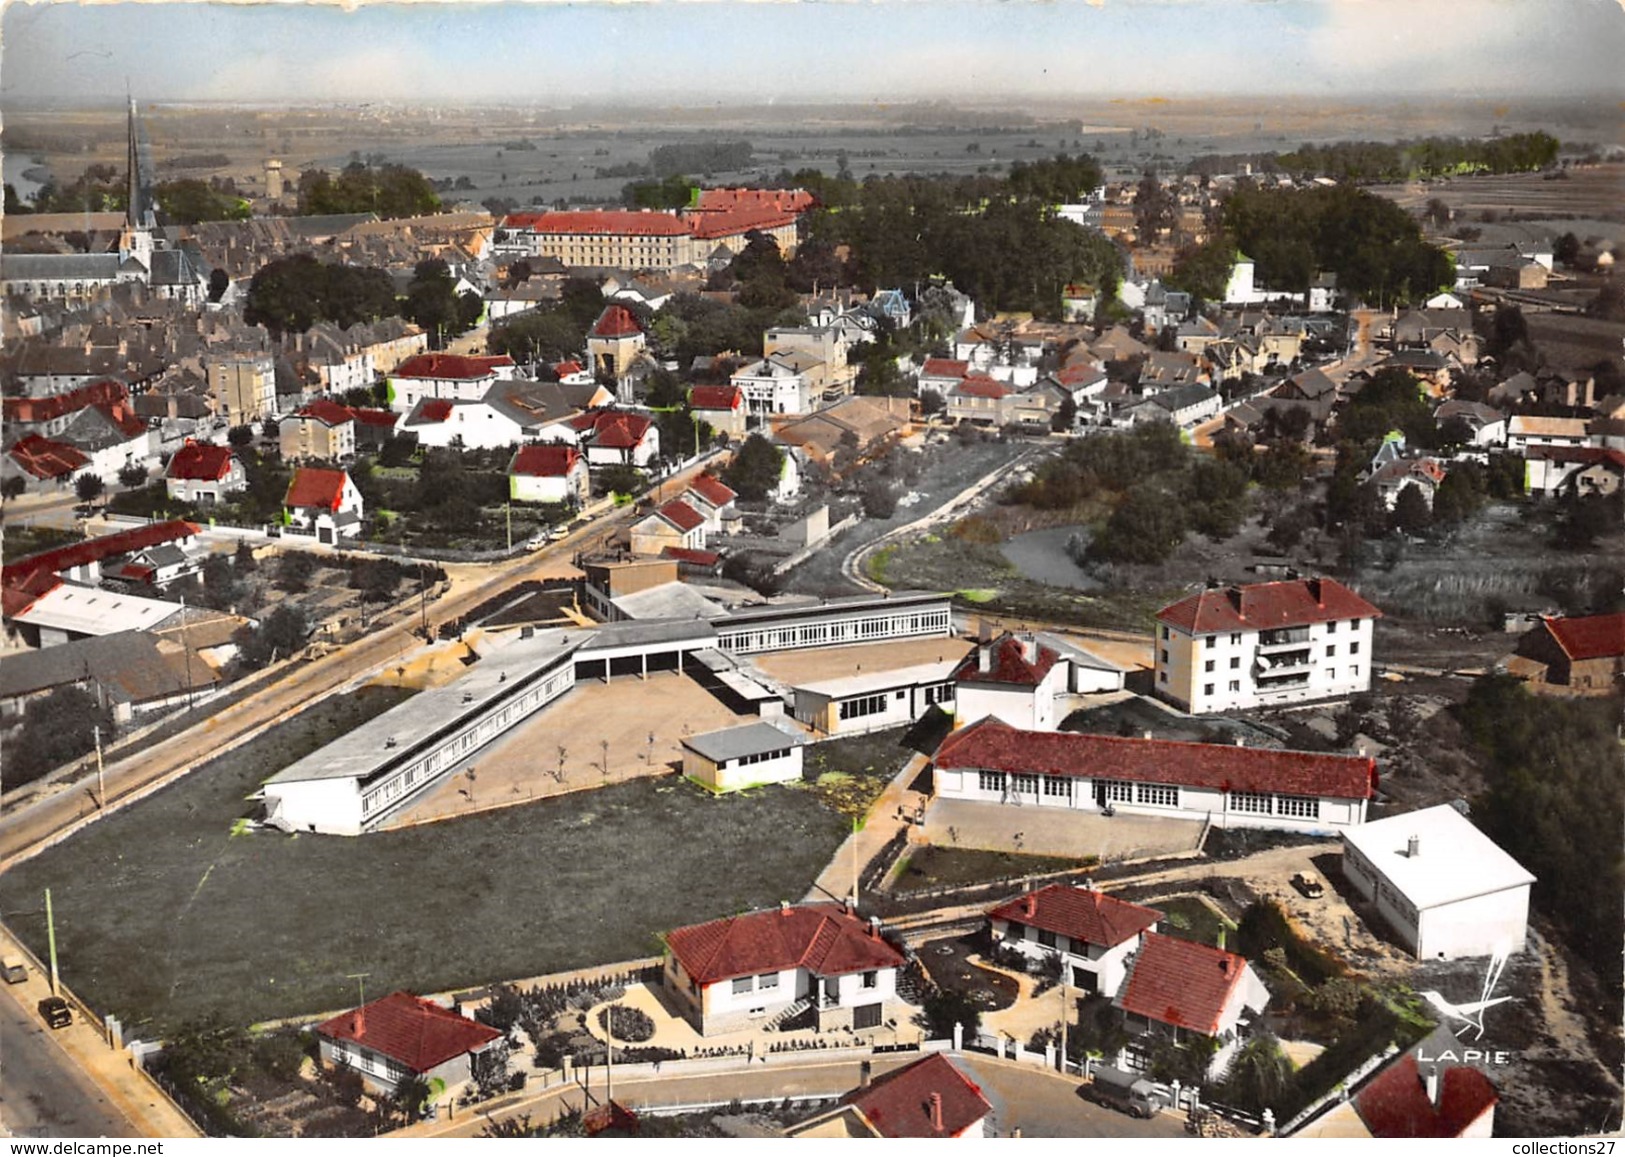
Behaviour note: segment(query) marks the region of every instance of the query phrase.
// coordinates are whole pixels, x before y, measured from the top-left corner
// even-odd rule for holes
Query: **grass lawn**
[[[820,742],[805,751],[803,782],[830,809],[849,820],[864,816],[874,801],[914,754],[903,742],[910,729],[903,727]]]
[[[210,1012],[238,1024],[347,1006],[355,1000],[353,973],[367,973],[367,992],[437,991],[654,954],[661,930],[800,897],[846,833],[848,824],[813,791],[776,787],[718,798],[675,777],[641,780],[414,829],[349,838],[244,830],[237,821],[255,807],[244,799],[268,774],[397,700],[379,692],[333,699],[20,866],[4,877],[6,919],[36,953],[45,953],[42,889],[52,888],[60,960],[66,982],[100,1012],[118,1014],[137,1035],[149,1035]]]
[[[912,853],[905,868],[895,884],[895,891],[902,892],[934,887],[981,883],[987,881],[1088,867],[1085,862],[1062,857],[1027,855],[993,851],[925,846]]]
[[[1219,946],[1221,929],[1225,933],[1227,946],[1234,950],[1236,941],[1234,925],[1230,925],[1211,907],[1197,898],[1186,896],[1145,902],[1145,906],[1161,911],[1166,915],[1161,929],[1170,936],[1213,946]]]

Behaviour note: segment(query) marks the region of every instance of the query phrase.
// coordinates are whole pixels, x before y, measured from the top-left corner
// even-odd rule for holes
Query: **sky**
[[[11,3],[0,18],[0,102],[120,97],[128,88],[143,101],[525,101],[556,107],[599,102],[654,103],[680,98],[737,104],[946,99],[966,104],[1024,98],[1273,95],[1369,100],[1432,94],[1475,97],[1581,96],[1618,104],[1625,95],[1625,0],[930,0],[561,2],[363,3],[346,9],[323,3]]]

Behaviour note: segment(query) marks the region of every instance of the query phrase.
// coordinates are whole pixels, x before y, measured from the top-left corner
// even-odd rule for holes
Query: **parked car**
[[[1311,873],[1300,873],[1294,875],[1291,882],[1294,888],[1308,899],[1320,899],[1324,893],[1324,886],[1320,880]]]
[[[27,977],[26,966],[20,957],[8,954],[0,958],[0,976],[8,983],[20,983],[25,981]]]
[[[53,1030],[68,1026],[72,1020],[72,1011],[66,1000],[59,996],[50,996],[41,1000],[37,1007],[42,1020]]]

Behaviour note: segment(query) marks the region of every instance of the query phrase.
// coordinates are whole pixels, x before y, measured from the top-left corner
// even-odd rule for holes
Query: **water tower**
[[[277,159],[273,158],[266,161],[264,167],[266,197],[271,200],[279,200],[283,194],[282,171],[282,163]]]

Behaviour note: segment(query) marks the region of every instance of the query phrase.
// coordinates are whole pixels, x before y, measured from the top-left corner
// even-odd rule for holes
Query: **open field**
[[[1435,197],[1448,205],[1456,216],[1474,221],[1487,212],[1502,216],[1511,213],[1534,217],[1575,217],[1614,222],[1617,237],[1625,220],[1625,164],[1612,163],[1570,168],[1563,179],[1550,179],[1539,173],[1467,176],[1434,181],[1372,187],[1372,191],[1408,209],[1419,209]]]
[[[386,695],[375,691],[318,705],[324,725],[288,724],[14,869],[5,878],[6,920],[37,953],[46,951],[42,890],[52,888],[63,976],[94,1008],[121,1016],[138,1036],[215,1012],[236,1023],[333,1009],[354,1001],[353,973],[368,973],[368,991],[438,991],[646,955],[662,930],[800,896],[849,827],[824,791],[777,786],[719,798],[675,778],[645,779],[424,827],[357,838],[291,836],[238,823],[253,807],[243,799],[268,774],[385,705]]]

